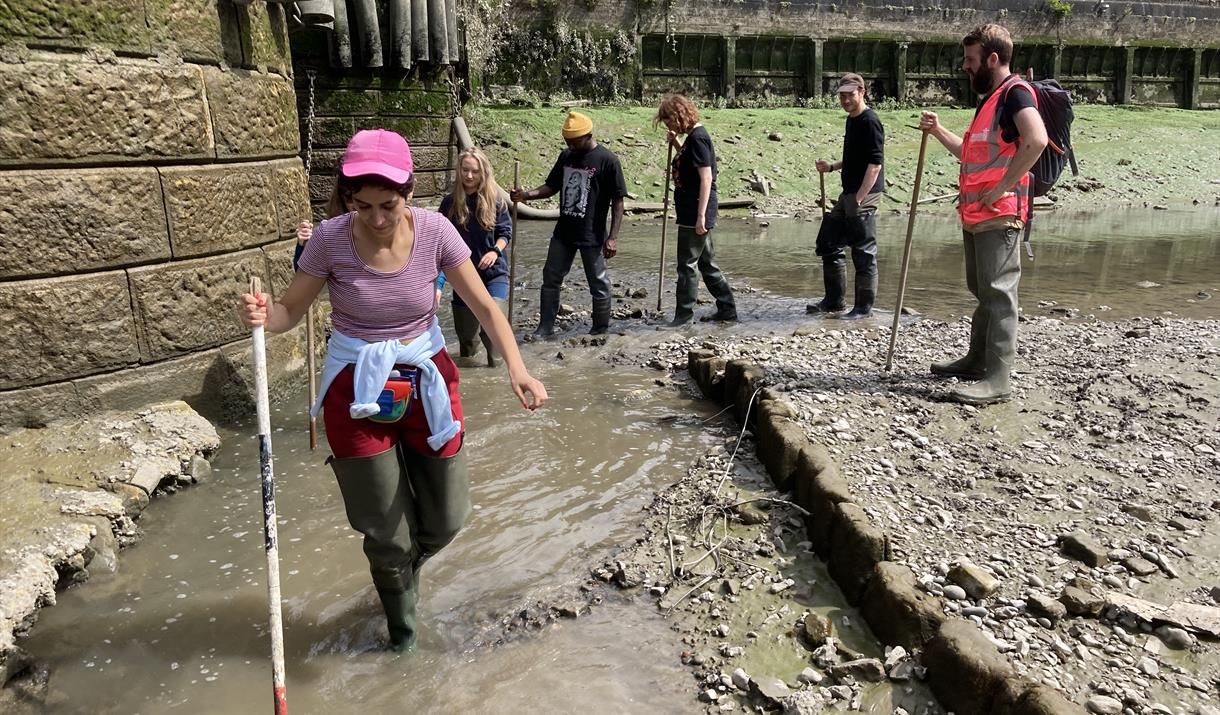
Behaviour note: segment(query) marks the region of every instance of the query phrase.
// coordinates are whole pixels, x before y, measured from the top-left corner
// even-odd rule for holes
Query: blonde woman
[[[438,211],[450,220],[471,251],[479,276],[501,312],[506,313],[509,290],[508,266],[504,253],[512,236],[512,225],[507,202],[502,197],[489,161],[483,151],[472,146],[459,154],[458,170],[451,193],[442,200]],[[496,366],[496,353],[489,335],[482,329],[475,315],[455,291],[452,303],[453,319],[459,342],[460,357],[470,359],[478,354],[480,338],[487,353],[486,363],[490,367]]]

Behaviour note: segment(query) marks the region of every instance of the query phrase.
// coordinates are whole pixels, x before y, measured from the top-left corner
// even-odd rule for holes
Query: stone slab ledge
[[[764,368],[745,359],[725,360],[711,350],[699,349],[688,352],[688,371],[706,398],[734,408],[734,415],[755,433],[758,455],[778,489],[795,493],[795,503],[809,512],[805,526],[814,551],[827,562],[829,571],[850,604],[857,606],[866,622],[881,642],[920,653],[931,688],[946,710],[962,715],[1079,715],[1086,711],[1057,691],[1018,674],[999,650],[971,621],[945,615],[942,599],[920,590],[911,569],[892,561],[887,534],[875,525],[854,499],[845,480],[823,446],[810,441],[793,420],[796,411],[768,387]]]

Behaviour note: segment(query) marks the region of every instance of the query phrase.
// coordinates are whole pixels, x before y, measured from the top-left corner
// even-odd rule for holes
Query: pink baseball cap
[[[341,169],[343,176],[350,178],[368,175],[380,176],[396,184],[405,184],[413,175],[413,162],[409,145],[402,136],[394,132],[382,129],[358,131],[348,143],[343,159]]]

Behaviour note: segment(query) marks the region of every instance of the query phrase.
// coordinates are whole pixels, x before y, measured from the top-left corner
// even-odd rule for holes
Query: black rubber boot
[[[876,274],[862,276],[857,273],[855,291],[855,303],[851,311],[840,317],[844,320],[856,320],[868,317],[872,314],[872,308],[875,302],[877,282]]]
[[[611,313],[611,298],[604,298],[602,299],[594,299],[592,310],[592,326],[589,332],[590,335],[600,335],[608,333],[609,329]]]
[[[825,290],[825,296],[817,303],[807,305],[806,309],[807,313],[812,314],[839,313],[845,309],[844,298],[846,290],[846,265],[844,261],[823,262],[823,274]]]
[[[539,323],[536,329],[532,334],[535,338],[548,338],[555,334],[554,324],[559,308],[559,289],[545,289],[540,290],[540,314]]]

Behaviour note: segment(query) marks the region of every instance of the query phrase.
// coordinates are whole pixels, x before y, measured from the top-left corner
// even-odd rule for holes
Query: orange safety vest
[[[958,211],[963,225],[968,226],[999,217],[1010,216],[1025,220],[1029,220],[1031,204],[1030,197],[1031,175],[1027,172],[1012,192],[1000,199],[990,208],[980,203],[983,194],[998,183],[1007,171],[1018,148],[1018,144],[1004,141],[999,123],[999,106],[1008,89],[1014,86],[1022,86],[1033,95],[1036,109],[1037,97],[1031,86],[1018,76],[1007,80],[988,97],[972,122],[963,139],[960,169]]]

